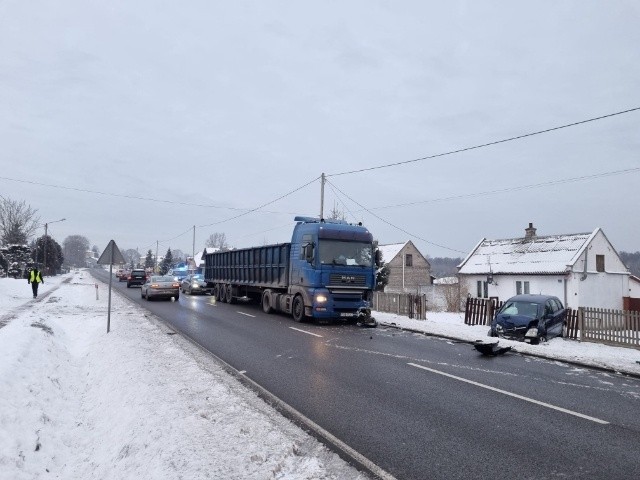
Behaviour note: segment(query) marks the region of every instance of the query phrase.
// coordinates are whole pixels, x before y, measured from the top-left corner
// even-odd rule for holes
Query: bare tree
[[[334,203],[333,207],[329,214],[328,219],[346,221],[346,217],[345,212],[339,209],[338,208],[335,202]]]
[[[208,239],[206,240],[205,245],[208,248],[218,248],[223,251],[228,249],[228,245],[225,233],[216,232],[210,235]]]
[[[459,277],[456,282],[449,283],[441,285],[441,286],[446,304],[446,308],[448,312],[460,312],[464,308],[463,305],[468,293],[466,286],[459,284]],[[449,277],[453,279],[454,277]]]
[[[39,217],[36,214],[38,209],[33,209],[23,201],[19,202],[0,196],[0,243],[7,245],[13,244],[26,245],[37,229],[40,221]]]

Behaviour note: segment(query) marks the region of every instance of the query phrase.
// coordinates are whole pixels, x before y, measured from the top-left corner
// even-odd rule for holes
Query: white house
[[[503,300],[520,293],[544,294],[555,295],[569,308],[588,307],[622,309],[627,298],[631,296],[630,283],[630,273],[601,229],[597,228],[590,233],[543,236],[537,236],[535,227],[530,222],[524,237],[498,240],[482,239],[458,267],[460,280],[465,285],[472,296],[483,298],[496,297]]]

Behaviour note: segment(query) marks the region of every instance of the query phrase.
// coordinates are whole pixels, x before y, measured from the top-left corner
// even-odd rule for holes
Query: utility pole
[[[321,175],[321,190],[320,219],[323,219],[324,195],[324,186],[326,181],[324,172]]]
[[[45,228],[44,244],[43,247],[44,252],[43,269],[43,273],[45,276],[48,275],[47,262],[47,254],[48,232],[48,223],[52,223],[61,222],[66,220],[66,218],[62,218],[62,219],[51,222],[46,223],[44,224]]]

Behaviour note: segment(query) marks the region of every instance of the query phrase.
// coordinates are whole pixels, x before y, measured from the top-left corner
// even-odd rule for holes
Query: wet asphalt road
[[[212,304],[210,296],[181,296],[178,302],[141,300],[139,288],[127,289],[125,284],[114,281],[113,287],[158,316],[173,328],[194,340],[394,476],[400,479],[457,478],[640,478],[640,380],[511,353],[497,357],[480,356],[470,345],[387,328],[365,329],[350,325],[298,324],[284,314],[265,315],[256,304]],[[95,271],[96,277],[108,281],[108,272]]]

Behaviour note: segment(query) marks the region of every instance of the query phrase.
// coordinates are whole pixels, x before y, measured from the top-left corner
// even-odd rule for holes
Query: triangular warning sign
[[[116,245],[114,240],[111,240],[98,260],[97,264],[103,265],[118,264],[125,264],[126,262],[123,256]]]

